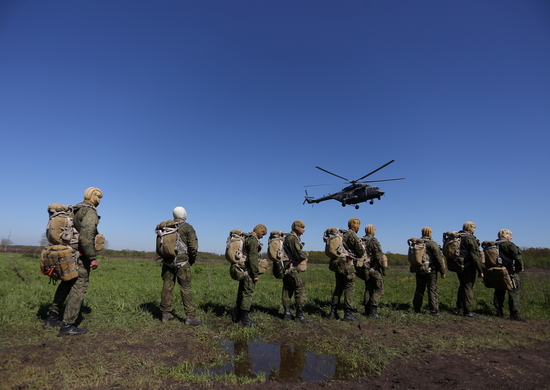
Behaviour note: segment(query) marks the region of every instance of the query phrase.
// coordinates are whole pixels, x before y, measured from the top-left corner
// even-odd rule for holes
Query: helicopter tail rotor
[[[308,204],[315,203],[312,201],[313,197],[309,197],[306,189],[305,191],[306,195],[303,203],[304,205],[307,201]]]

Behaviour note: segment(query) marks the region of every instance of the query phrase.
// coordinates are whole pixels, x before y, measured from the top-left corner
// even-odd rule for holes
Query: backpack
[[[488,288],[492,288],[504,290],[513,290],[516,286],[510,276],[507,269],[501,266],[496,267],[492,267],[484,271],[483,284]]]
[[[415,238],[411,238],[407,241],[409,246],[408,253],[408,260],[411,266],[409,270],[413,273],[425,274],[430,273],[430,259],[426,249],[426,245],[424,239]]]
[[[500,244],[506,241],[500,240],[494,241],[483,241],[481,245],[483,249],[483,256],[485,260],[485,265],[487,268],[500,267],[504,266],[508,269],[512,270],[514,265],[514,261],[505,256],[500,250]]]
[[[345,247],[344,240],[344,234],[346,230],[333,227],[328,229],[324,232],[323,239],[325,243],[325,252],[326,256],[333,260],[342,257],[346,257],[351,255]]]
[[[447,265],[449,270],[453,272],[462,273],[465,265],[464,260],[468,253],[461,249],[461,239],[471,234],[467,233],[461,233],[455,231],[451,232],[443,232],[443,254],[447,260]]]
[[[46,229],[46,237],[52,245],[65,245],[78,244],[79,238],[79,234],[74,224],[74,214],[79,209],[74,206],[65,205],[57,203],[53,203],[48,206],[49,220]]]
[[[225,258],[232,264],[243,263],[246,261],[246,255],[243,251],[243,247],[245,239],[250,235],[246,233],[239,229],[234,229],[230,231],[230,232],[226,242]]]
[[[42,275],[47,275],[54,284],[59,280],[68,281],[78,277],[78,266],[77,262],[79,255],[78,251],[66,245],[49,245],[41,253],[40,261],[41,271]]]
[[[288,271],[288,263],[289,259],[284,249],[283,245],[285,236],[288,234],[281,231],[271,231],[268,241],[268,249],[267,254],[268,258],[272,261],[273,265],[272,271],[275,278],[280,279],[284,278],[285,272],[285,267]]]
[[[157,225],[155,231],[156,235],[156,252],[159,256],[159,258],[170,260],[176,258],[179,253],[187,253],[187,245],[185,244],[180,236],[178,229],[185,221],[180,221],[168,220]]]

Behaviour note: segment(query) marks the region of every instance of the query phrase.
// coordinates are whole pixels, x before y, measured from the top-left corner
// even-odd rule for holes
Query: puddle
[[[232,361],[220,366],[211,368],[207,371],[213,375],[222,375],[228,373],[235,374],[238,378],[247,377],[252,378],[261,373],[265,374],[266,381],[291,382],[308,382],[321,381],[328,378],[339,379],[347,379],[346,371],[337,360],[335,356],[319,354],[307,351],[302,348],[272,343],[267,343],[260,340],[250,341],[221,341],[222,346],[229,354]]]

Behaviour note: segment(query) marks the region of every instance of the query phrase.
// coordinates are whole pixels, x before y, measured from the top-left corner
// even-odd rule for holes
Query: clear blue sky
[[[444,231],[460,229],[465,221],[475,221],[479,240],[495,239],[499,228],[512,229],[515,243],[522,247],[550,247],[550,219],[548,196],[550,189],[550,3],[546,1],[294,1],[275,0],[233,1],[48,1],[0,0],[0,113],[2,186],[0,208],[0,238],[10,238],[14,244],[38,245],[47,221],[47,205],[54,202],[70,204],[81,202],[84,189],[93,185],[103,190],[99,231],[105,234],[111,249],[154,250],[156,223],[170,218],[174,206],[183,206],[197,232],[201,251],[223,253],[228,232],[235,227],[249,231],[260,222],[270,230],[289,230],[293,219],[306,222],[305,250],[323,250],[322,233],[327,227],[346,227],[349,218],[358,217],[363,225],[374,223],[384,251],[407,253],[406,239],[419,236],[422,226],[431,226],[438,241]],[[373,205],[363,203],[358,211],[333,201],[303,206],[304,185],[336,183],[340,180],[316,169],[315,165],[355,180],[394,158],[396,162],[369,177],[374,180],[403,177],[407,179],[378,184],[387,194]],[[309,195],[316,197],[340,190],[344,185],[308,188]]]

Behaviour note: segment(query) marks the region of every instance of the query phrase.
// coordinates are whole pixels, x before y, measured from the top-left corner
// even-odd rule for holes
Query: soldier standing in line
[[[75,324],[79,315],[84,298],[88,287],[90,270],[94,270],[98,268],[97,254],[95,243],[98,234],[97,227],[99,220],[96,208],[99,204],[103,194],[101,190],[95,187],[90,187],[84,191],[84,201],[74,206],[77,210],[73,219],[74,225],[79,234],[79,243],[72,249],[80,251],[80,255],[77,262],[78,268],[78,277],[68,281],[62,281],[58,286],[51,306],[49,310],[47,319],[44,325],[44,329],[51,327],[60,326],[58,336],[85,334],[89,329],[81,328],[77,328]],[[60,316],[60,312],[65,301],[67,299],[62,322]]]
[[[198,241],[196,233],[192,225],[186,222],[187,212],[182,206],[174,208],[173,213],[174,222],[179,223],[178,232],[183,242],[187,246],[187,251],[179,253],[175,259],[163,259],[161,275],[163,280],[163,286],[161,296],[160,308],[162,312],[162,322],[166,322],[174,319],[173,310],[173,290],[177,279],[184,308],[186,313],[185,324],[194,326],[202,324],[202,320],[196,317],[196,309],[193,300],[191,285],[191,266],[195,263],[198,252]]]
[[[510,318],[517,321],[526,322],[526,320],[519,316],[520,302],[520,282],[518,274],[524,270],[524,265],[519,247],[512,243],[512,232],[507,229],[501,229],[498,233],[498,240],[504,241],[499,244],[499,251],[502,259],[503,265],[507,269],[512,281],[514,288],[510,290],[499,289],[495,289],[493,302],[497,312],[497,317],[504,317],[503,309],[506,292],[508,292],[508,304],[510,312]]]
[[[425,245],[425,249],[429,259],[429,273],[420,272],[416,272],[416,287],[413,302],[413,307],[415,312],[420,313],[424,295],[426,288],[428,293],[429,307],[430,311],[433,316],[443,316],[439,311],[438,296],[438,284],[437,277],[439,272],[442,278],[446,278],[446,268],[445,263],[440,246],[432,239],[432,230],[429,226],[422,228],[422,239]]]
[[[329,318],[334,319],[338,318],[337,310],[342,294],[344,294],[344,321],[359,321],[352,313],[355,287],[355,278],[356,276],[354,264],[354,259],[363,257],[365,251],[357,234],[360,227],[360,220],[356,218],[351,218],[348,222],[348,230],[344,233],[343,242],[344,247],[350,254],[346,257],[341,257],[336,259],[335,274],[335,288],[332,295],[331,305],[331,309],[329,314]]]
[[[461,238],[460,247],[460,253],[464,255],[464,268],[462,272],[457,274],[460,283],[457,295],[457,314],[472,318],[481,318],[481,315],[473,312],[474,287],[477,273],[481,277],[483,277],[481,254],[479,247],[479,242],[474,234],[476,227],[475,223],[468,221],[463,224],[463,228],[458,234],[467,233]]]
[[[299,268],[305,269],[308,259],[308,253],[303,250],[303,243],[300,242],[300,238],[305,231],[305,223],[299,220],[292,222],[292,232],[285,236],[283,247],[289,258],[289,268],[283,278],[282,302],[284,309],[283,319],[288,320],[292,318],[290,310],[291,299],[294,295],[295,300],[296,310],[295,320],[302,323],[308,323],[313,321],[304,316],[303,311],[306,299],[306,284],[300,273]]]
[[[256,283],[259,279],[259,256],[262,246],[259,241],[262,238],[267,234],[267,228],[264,224],[259,224],[254,227],[253,232],[248,235],[243,245],[243,251],[246,255],[246,265],[247,273],[243,279],[239,281],[236,305],[238,315],[238,319],[243,326],[254,326],[258,324],[251,320],[248,315],[252,304]]]
[[[384,280],[383,278],[386,274],[387,266],[381,246],[379,242],[374,236],[376,232],[376,227],[370,224],[365,227],[366,236],[365,236],[360,239],[364,242],[365,249],[370,259],[370,270],[369,275],[365,281],[365,290],[363,303],[365,307],[365,316],[372,318],[379,318],[380,316],[377,312],[377,308],[379,305],[384,292]]]

